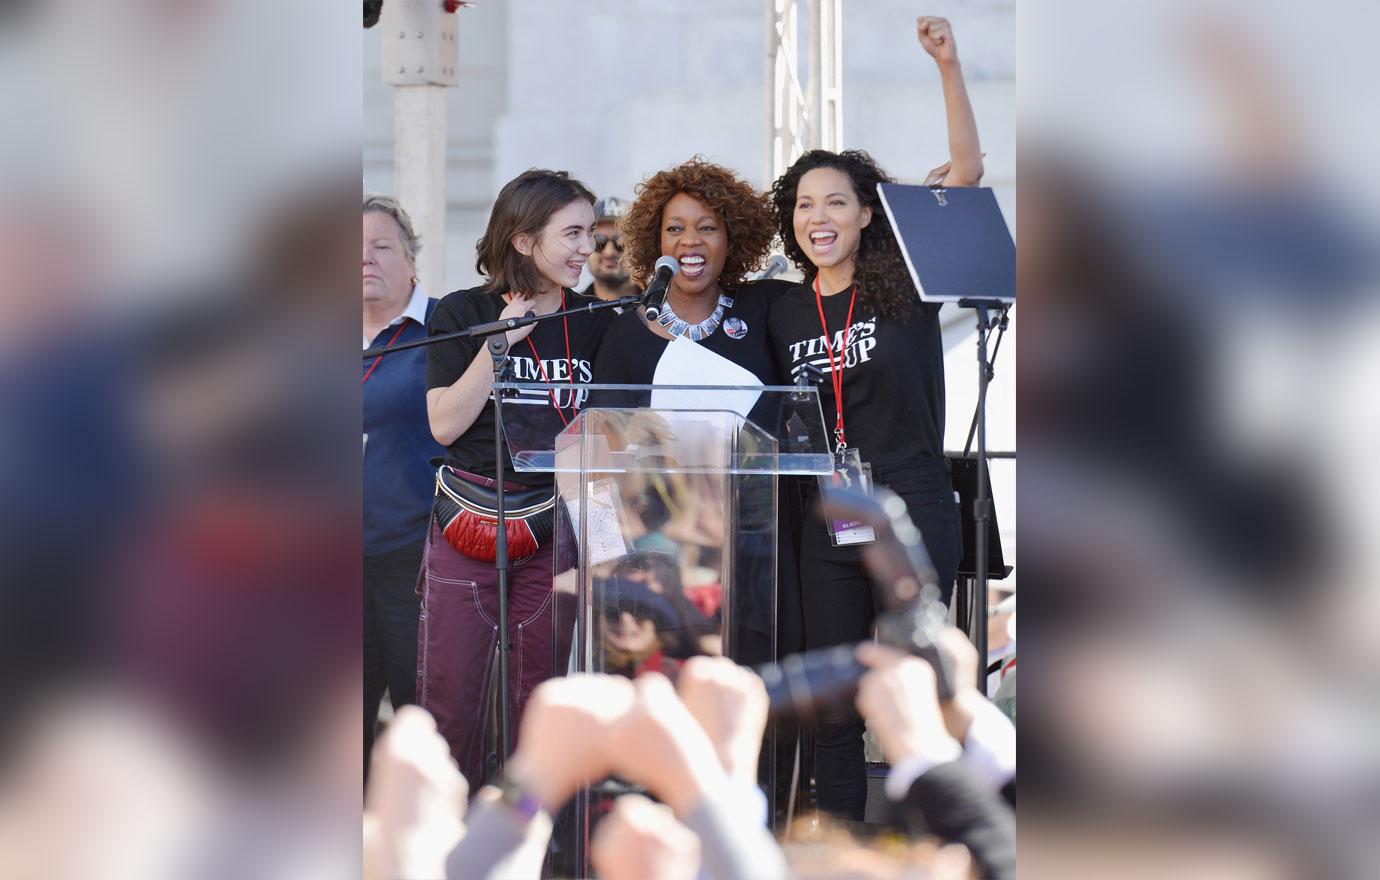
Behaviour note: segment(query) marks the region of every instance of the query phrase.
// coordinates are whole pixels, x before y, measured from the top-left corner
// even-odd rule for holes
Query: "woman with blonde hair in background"
[[[415,702],[419,605],[415,587],[421,563],[434,480],[430,459],[442,451],[430,433],[425,404],[426,356],[421,347],[364,360],[363,369],[364,714],[365,780],[384,688],[395,708]],[[409,217],[395,198],[373,195],[363,200],[363,348],[385,347],[426,338],[426,324],[437,304],[417,282],[415,261],[420,245]]]

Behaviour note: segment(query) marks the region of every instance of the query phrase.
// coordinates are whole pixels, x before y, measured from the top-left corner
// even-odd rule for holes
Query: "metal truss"
[[[764,0],[765,28],[764,108],[766,124],[764,152],[764,183],[767,187],[797,158],[808,149],[819,148],[837,151],[842,148],[842,0],[807,0],[808,31],[807,82],[802,88],[800,70],[798,0]]]

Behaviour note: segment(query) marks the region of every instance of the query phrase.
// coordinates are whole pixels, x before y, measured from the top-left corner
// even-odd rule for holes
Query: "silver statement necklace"
[[[719,298],[715,309],[708,317],[693,325],[676,315],[668,299],[664,304],[661,313],[656,319],[657,323],[666,328],[673,337],[688,336],[691,341],[698,342],[712,335],[722,322],[725,311],[733,306],[733,298],[723,293]]]

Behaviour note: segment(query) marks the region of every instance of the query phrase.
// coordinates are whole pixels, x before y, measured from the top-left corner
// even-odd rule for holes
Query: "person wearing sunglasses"
[[[626,202],[616,197],[608,196],[595,201],[596,222],[594,240],[595,249],[587,264],[592,283],[583,292],[603,300],[614,300],[624,295],[638,293],[636,286],[631,282],[628,269],[623,256],[625,247],[617,224],[627,210]]]

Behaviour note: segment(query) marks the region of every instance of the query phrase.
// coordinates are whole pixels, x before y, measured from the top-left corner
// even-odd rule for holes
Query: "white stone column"
[[[386,0],[380,20],[382,42],[381,69],[384,82],[395,87],[394,112],[395,146],[395,195],[409,213],[423,242],[417,265],[419,280],[433,296],[445,294],[447,193],[446,186],[447,144],[447,89],[456,85],[458,56],[457,14],[446,12],[439,0]]]
[[[446,87],[430,85],[395,87],[394,103],[396,196],[413,219],[414,227],[423,242],[417,261],[418,279],[432,296],[445,295],[447,197],[446,193],[447,129]]]

